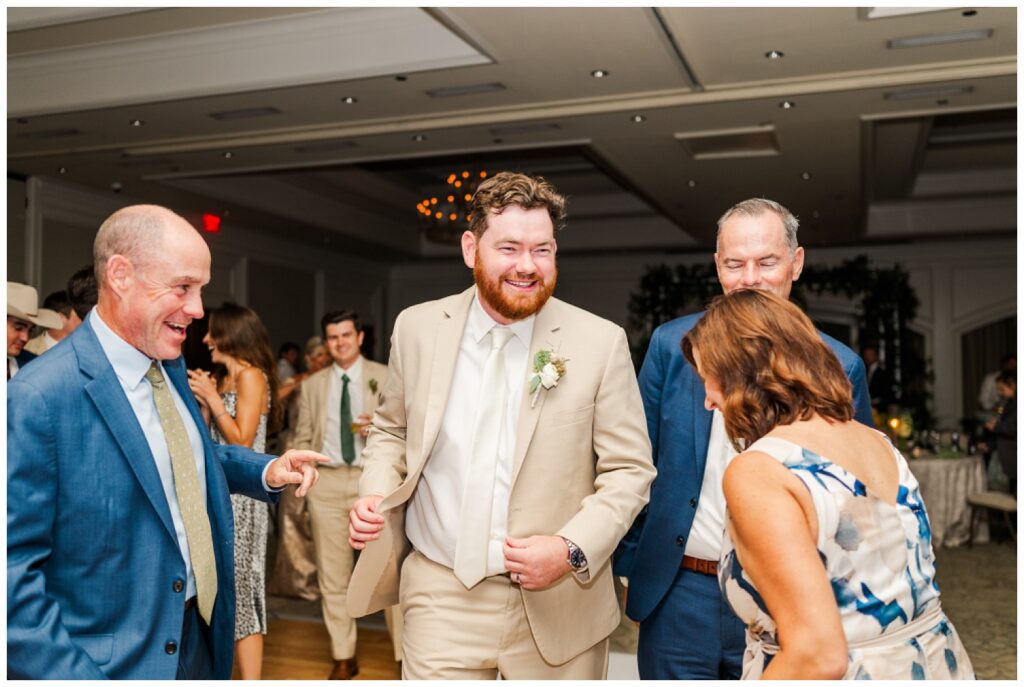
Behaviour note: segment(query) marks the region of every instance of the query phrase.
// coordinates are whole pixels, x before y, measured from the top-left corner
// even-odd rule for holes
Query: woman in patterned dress
[[[769,292],[746,290],[719,297],[682,343],[684,353],[704,380],[707,408],[722,411],[729,438],[740,452],[726,469],[723,485],[728,509],[719,578],[724,597],[748,628],[742,678],[885,679],[973,679],[973,668],[952,624],[941,611],[928,518],[916,482],[903,457],[883,434],[853,421],[851,386],[835,357],[802,310]]]
[[[209,421],[213,438],[221,443],[247,446],[262,452],[265,448],[268,426],[272,430],[280,423],[281,407],[276,398],[277,385],[276,366],[267,333],[257,314],[250,309],[233,304],[225,304],[210,313],[209,332],[203,340],[209,347],[213,362],[221,366],[213,377],[205,371],[189,370],[189,384]],[[234,549],[236,602],[235,659],[241,679],[260,679],[263,654],[263,636],[267,630],[265,595],[265,565],[269,517],[266,504],[244,496],[231,494],[235,539]]]

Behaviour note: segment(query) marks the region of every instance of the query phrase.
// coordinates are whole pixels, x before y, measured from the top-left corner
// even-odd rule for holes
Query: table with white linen
[[[909,467],[918,481],[931,526],[933,547],[954,547],[966,543],[969,539],[971,510],[967,502],[968,495],[986,490],[986,479],[982,456],[966,456],[959,458],[940,458],[931,454],[909,460]],[[988,529],[987,518],[981,516],[974,540],[978,542],[988,542]]]

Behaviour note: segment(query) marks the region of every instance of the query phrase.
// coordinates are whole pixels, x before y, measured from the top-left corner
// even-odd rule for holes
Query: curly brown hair
[[[499,213],[509,206],[517,206],[525,210],[543,208],[547,209],[555,229],[559,230],[564,227],[566,216],[566,198],[562,195],[545,179],[539,176],[532,177],[522,173],[500,172],[480,184],[472,199],[470,207],[470,229],[478,239],[486,231],[488,218],[492,210]]]
[[[694,349],[699,352],[702,377],[714,380],[721,390],[723,398],[722,410],[728,435],[737,450],[742,450],[739,439],[748,446],[778,426],[809,419],[816,414],[830,420],[844,422],[853,419],[852,387],[832,349],[825,343],[809,318],[794,304],[772,293],[758,290],[739,290],[715,298],[704,316],[681,342],[684,357],[696,368]]]

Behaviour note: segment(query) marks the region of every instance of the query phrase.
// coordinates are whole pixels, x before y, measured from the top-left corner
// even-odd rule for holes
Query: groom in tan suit
[[[554,230],[565,218],[565,199],[544,179],[503,172],[481,184],[473,199],[470,230],[462,236],[463,261],[473,270],[475,286],[460,294],[409,308],[400,314],[394,327],[388,381],[369,432],[359,498],[350,515],[350,543],[363,551],[349,589],[348,608],[356,617],[400,601],[405,623],[403,678],[602,679],[607,673],[608,636],[621,620],[608,558],[646,501],[655,474],[642,406],[625,334],[620,327],[551,297],[557,276]]]
[[[298,416],[292,446],[296,448],[317,448],[332,460],[322,466],[320,485],[324,489],[317,500],[308,500],[323,614],[331,641],[332,653],[335,663],[329,679],[350,679],[358,673],[355,620],[346,610],[346,595],[354,562],[353,552],[346,540],[344,528],[349,510],[357,499],[362,466],[360,458],[370,420],[378,405],[388,374],[387,366],[365,359],[360,352],[364,337],[358,314],[350,309],[326,313],[321,322],[324,341],[334,363],[312,376],[301,385]],[[400,638],[400,615],[396,627],[389,611],[387,621],[393,637]],[[399,643],[396,647],[396,660],[400,660]]]

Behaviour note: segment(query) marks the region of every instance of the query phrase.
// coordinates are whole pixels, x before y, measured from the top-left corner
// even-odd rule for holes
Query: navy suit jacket
[[[175,679],[184,613],[186,569],[154,458],[126,396],[87,319],[63,344],[47,352],[45,363],[26,366],[8,384],[7,662],[9,679]],[[266,501],[274,499],[262,486],[262,471],[270,457],[241,447],[213,445],[188,385],[182,358],[163,363],[169,378],[188,407],[204,441],[207,504],[217,565],[218,591],[211,621],[210,646],[215,678],[230,679],[235,616],[232,513],[228,490]]]
[[[652,486],[650,500],[618,547],[614,559],[614,574],[629,578],[626,613],[632,620],[643,621],[657,607],[670,588],[679,569],[700,496],[712,423],[712,413],[704,408],[705,389],[695,369],[686,360],[681,350],[680,342],[704,314],[696,313],[665,323],[655,330],[639,376],[639,381],[655,463],[658,473]],[[821,333],[821,337],[834,351],[853,386],[856,420],[873,427],[864,363],[853,351],[833,338]]]

